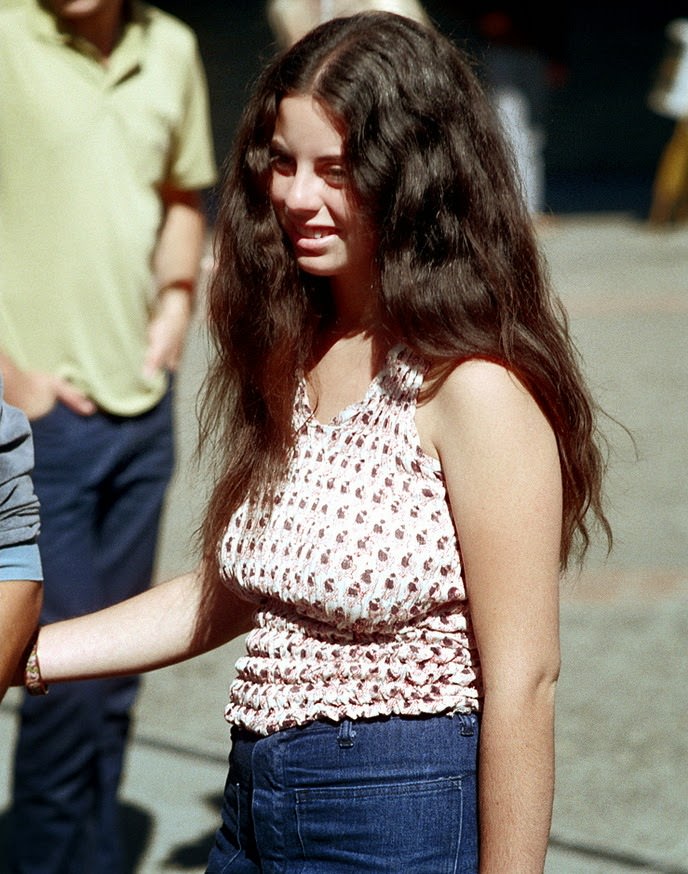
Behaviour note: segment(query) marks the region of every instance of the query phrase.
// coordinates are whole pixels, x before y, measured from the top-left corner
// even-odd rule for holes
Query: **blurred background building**
[[[563,46],[566,57],[566,78],[550,95],[547,119],[546,168],[546,208],[553,213],[616,211],[620,210],[646,216],[650,205],[652,182],[659,157],[673,130],[673,121],[652,111],[646,103],[665,50],[665,27],[672,19],[686,15],[686,6],[673,0],[621,3],[581,0],[575,4],[559,6],[563,20]],[[274,47],[274,39],[266,18],[264,4],[255,0],[197,0],[192,4],[179,0],[162,0],[157,4],[188,22],[197,32],[209,79],[217,156],[221,162],[229,148],[247,88]],[[462,5],[461,0],[428,0],[423,4],[435,23],[461,43],[470,42],[471,30],[467,20],[470,4]]]

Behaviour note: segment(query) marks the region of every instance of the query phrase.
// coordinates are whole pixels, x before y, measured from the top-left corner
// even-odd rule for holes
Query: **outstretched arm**
[[[460,543],[470,609],[481,664],[484,691],[479,764],[480,874],[542,874],[550,827],[554,780],[554,692],[559,669],[558,607],[559,555],[562,517],[560,464],[554,433],[536,403],[515,376],[501,366],[484,361],[468,361],[457,368],[427,407],[433,407],[434,444],[444,470]]]
[[[235,596],[220,581],[206,579],[200,569],[156,586],[132,598],[100,611],[45,626],[40,630],[37,653],[43,681],[47,683],[145,672],[183,661],[218,647],[250,628],[253,606]]]

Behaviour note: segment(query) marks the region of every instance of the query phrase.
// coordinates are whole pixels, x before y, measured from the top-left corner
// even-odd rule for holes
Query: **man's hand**
[[[171,288],[163,292],[159,297],[157,310],[148,327],[148,346],[144,362],[143,372],[145,377],[150,378],[160,370],[176,371],[180,363],[192,310],[192,299],[188,291]]]
[[[39,372],[23,372],[13,380],[10,392],[10,383],[7,387],[6,397],[9,402],[23,410],[29,420],[35,420],[49,413],[58,401],[79,415],[88,416],[96,412],[96,406],[90,398],[63,378]]]

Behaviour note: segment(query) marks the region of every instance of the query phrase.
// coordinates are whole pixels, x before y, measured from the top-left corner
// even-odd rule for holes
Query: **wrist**
[[[180,277],[162,283],[158,288],[158,295],[162,295],[166,292],[174,290],[185,292],[192,300],[195,296],[196,292],[196,280],[189,278]]]
[[[37,630],[28,648],[28,654],[25,662],[24,673],[24,685],[29,695],[35,696],[48,694],[48,687],[42,678],[38,654],[38,644],[40,629]]]

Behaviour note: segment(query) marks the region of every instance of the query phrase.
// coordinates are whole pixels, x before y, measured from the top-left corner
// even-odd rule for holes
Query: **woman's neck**
[[[331,279],[332,313],[323,326],[325,330],[340,334],[342,337],[361,333],[375,333],[380,323],[378,311],[378,295],[373,281],[369,275],[357,281],[347,280],[343,281],[337,277]]]
[[[369,359],[373,373],[379,369],[379,365],[393,344],[393,340],[388,337],[377,321],[370,324],[355,323],[348,325],[342,322],[328,320],[323,323],[316,336],[311,360],[308,369],[317,368],[320,361],[335,352],[337,358],[353,354],[356,360]]]

